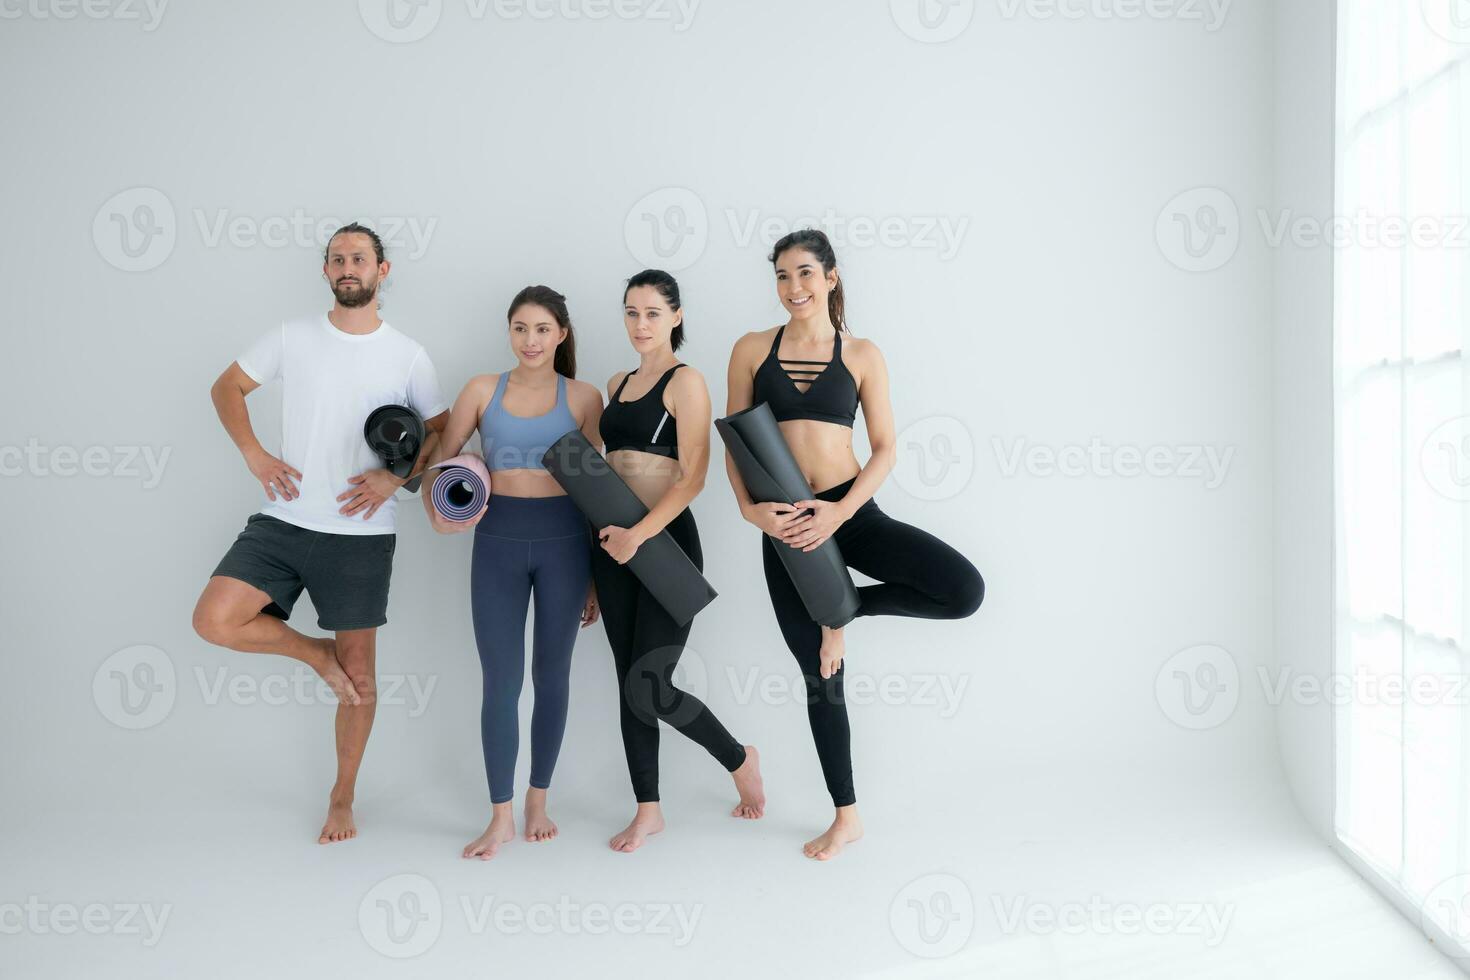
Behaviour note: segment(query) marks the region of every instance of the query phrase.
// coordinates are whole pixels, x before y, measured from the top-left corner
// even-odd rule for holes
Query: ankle
[[[355,801],[355,792],[353,788],[344,788],[334,787],[329,797],[330,806],[345,807],[351,807]]]

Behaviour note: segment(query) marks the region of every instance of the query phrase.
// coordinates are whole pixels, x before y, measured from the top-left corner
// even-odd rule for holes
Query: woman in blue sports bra
[[[516,834],[513,810],[513,788],[519,731],[517,707],[525,671],[524,635],[529,602],[534,601],[532,672],[535,697],[531,727],[531,770],[524,810],[527,841],[554,839],[558,830],[546,813],[546,796],[565,730],[571,657],[579,626],[588,626],[599,617],[590,582],[591,537],[586,520],[540,462],[545,451],[561,434],[580,428],[595,443],[603,401],[596,387],[576,380],[575,339],[564,296],[545,286],[530,286],[518,293],[508,311],[510,345],[519,362],[511,371],[473,377],[459,394],[430,465],[459,455],[477,428],[492,483],[488,506],[475,527],[471,574],[472,617],[483,676],[481,735],[493,816],[484,833],[464,848],[463,857],[489,859]],[[431,508],[430,494],[423,492],[424,506]]]
[[[631,853],[664,827],[659,794],[659,722],[664,722],[704,748],[732,777],[739,799],[731,815],[751,820],[763,816],[764,798],[756,749],[735,740],[703,702],[672,684],[672,676],[693,626],[677,624],[626,566],[642,543],[666,529],[697,567],[704,568],[698,533],[689,504],[703,487],[708,466],[711,417],[710,397],[702,375],[674,357],[683,339],[683,318],[678,283],[666,272],[648,269],[629,280],[624,295],[625,328],[640,361],[638,368],[615,375],[608,383],[610,400],[600,419],[600,438],[609,464],[650,510],[635,528],[603,527],[591,561],[596,591],[619,682],[621,735],[638,810],[631,823],[608,842],[613,850]]]
[[[727,472],[744,518],[762,530],[763,567],[778,626],[804,677],[809,723],[836,816],[827,831],[803,846],[807,857],[827,861],[862,834],[853,784],[849,725],[843,689],[844,627],[830,628],[811,619],[776,549],[790,547],[811,551],[830,538],[837,542],[845,563],[878,583],[859,587],[858,616],[886,615],[930,619],[960,619],[976,612],[986,590],[979,572],[960,552],[934,535],[892,517],[879,508],[874,494],[894,465],[897,452],[885,361],[872,340],[844,339],[846,328],[843,291],[831,243],[822,231],[804,228],[777,241],[771,254],[778,294],[791,319],[781,327],[742,336],[730,357],[727,414],[733,414],[763,402],[768,404],[812,492],[808,499],[786,504],[754,502],[727,454]],[[861,403],[871,451],[867,464],[859,464],[852,447],[852,429]]]

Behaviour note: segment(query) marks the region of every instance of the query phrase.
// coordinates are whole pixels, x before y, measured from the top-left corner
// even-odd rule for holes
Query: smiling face
[[[359,232],[338,234],[330,241],[323,271],[338,303],[343,307],[354,308],[365,306],[374,299],[381,280],[388,274],[389,262],[378,262],[372,238]]]
[[[625,299],[625,324],[631,344],[641,354],[657,349],[661,345],[671,343],[672,331],[682,323],[682,311],[674,311],[658,289],[652,286],[637,286],[628,290]]]
[[[792,247],[777,257],[775,264],[778,295],[782,303],[794,320],[804,320],[828,313],[828,296],[837,284],[837,271],[824,272],[819,259],[809,251]]]
[[[566,331],[560,325],[551,311],[537,304],[528,303],[517,308],[512,314],[509,326],[510,346],[522,365],[528,367],[535,367],[553,362],[556,348],[565,337]]]

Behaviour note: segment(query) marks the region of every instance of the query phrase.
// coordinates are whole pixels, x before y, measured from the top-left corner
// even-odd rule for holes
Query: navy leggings
[[[847,565],[880,583],[858,587],[861,604],[857,616],[887,615],[929,619],[959,619],[975,613],[984,598],[985,584],[979,572],[963,555],[934,535],[889,517],[872,498],[832,534]],[[836,807],[855,804],[850,748],[850,730],[843,690],[844,665],[829,679],[820,678],[821,627],[811,619],[776,550],[789,545],[762,534],[763,566],[773,607],[784,638],[801,669],[805,684],[809,721],[827,787]],[[843,499],[857,477],[813,495],[818,499],[832,501]]]
[[[591,537],[585,518],[566,495],[529,499],[491,494],[487,510],[475,529],[471,576],[472,617],[483,677],[481,728],[483,753],[492,804],[512,800],[519,735],[518,705],[525,669],[525,629],[529,603],[534,595],[535,610],[532,657],[534,701],[531,729],[531,787],[548,788],[564,734],[567,715],[571,658],[589,588]]]
[[[707,750],[728,771],[734,772],[745,761],[746,751],[699,698],[674,686],[671,679],[691,631],[692,623],[679,627],[628,568],[615,562],[599,544],[593,550],[592,567],[600,611],[613,655],[620,694],[620,724],[626,759],[637,802],[659,801],[659,721],[666,723]],[[702,550],[692,512],[686,507],[666,528],[698,569],[703,570]]]

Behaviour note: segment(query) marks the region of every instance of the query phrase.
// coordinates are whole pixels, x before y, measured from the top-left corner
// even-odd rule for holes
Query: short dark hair
[[[372,242],[377,260],[380,264],[385,261],[385,252],[383,243],[377,233],[370,228],[357,222],[353,222],[339,228],[329,239],[323,254],[324,263],[329,256],[331,242],[340,235],[356,233],[368,236]]]

